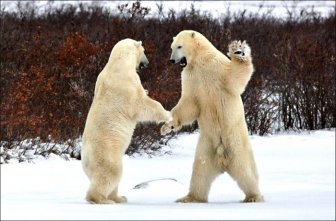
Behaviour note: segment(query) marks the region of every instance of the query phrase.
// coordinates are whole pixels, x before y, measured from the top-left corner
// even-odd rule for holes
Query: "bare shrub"
[[[148,18],[149,8],[142,7],[140,0],[130,5],[119,5],[119,14],[113,14],[110,10],[97,5],[63,5],[55,9],[50,8],[42,15],[37,15],[35,5],[24,6],[16,13],[1,11],[0,20],[2,33],[0,51],[1,55],[0,98],[1,105],[0,140],[6,143],[6,148],[14,148],[6,141],[17,141],[39,137],[42,142],[47,142],[49,134],[59,143],[75,139],[81,136],[92,99],[96,78],[104,66],[115,43],[124,38],[131,38],[143,41],[151,66],[140,74],[144,87],[149,90],[150,96],[162,103],[165,108],[169,110],[175,106],[181,94],[180,68],[169,64],[171,38],[184,29],[193,29],[202,33],[223,53],[227,52],[227,46],[230,41],[236,39],[246,40],[251,47],[255,72],[242,97],[245,107],[247,124],[251,133],[265,134],[287,129],[316,129],[336,127],[335,90],[336,49],[335,44],[335,14],[330,14],[329,18],[321,18],[311,10],[302,13],[301,17],[291,16],[289,20],[277,20],[268,13],[261,17],[244,12],[227,15],[217,19],[208,14],[202,14],[192,7],[179,13],[170,10],[167,16],[162,16],[162,7],[160,18]],[[141,150],[154,150],[171,137],[163,138],[159,136],[159,126],[144,124],[136,128],[128,154]],[[197,129],[197,122],[183,130],[191,132]]]

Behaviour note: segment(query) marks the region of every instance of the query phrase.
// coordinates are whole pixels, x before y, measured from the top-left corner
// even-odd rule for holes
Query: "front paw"
[[[171,132],[174,128],[172,121],[169,121],[167,122],[163,125],[162,126],[160,130],[161,135],[163,135],[163,136]]]
[[[233,60],[234,58],[241,61],[245,61],[249,59],[251,55],[251,50],[246,41],[240,42],[242,41],[233,40],[229,45],[229,50],[228,54]]]

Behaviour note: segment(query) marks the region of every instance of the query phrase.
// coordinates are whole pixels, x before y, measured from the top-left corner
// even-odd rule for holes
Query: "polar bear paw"
[[[127,202],[127,198],[124,196],[118,196],[113,199],[116,203],[126,203]]]
[[[252,196],[246,196],[246,197],[243,201],[244,203],[259,202],[264,202],[263,196],[259,195],[254,195]]]
[[[241,42],[240,40],[234,40],[228,45],[229,49],[228,56],[232,59],[236,59],[240,61],[246,61],[250,59],[251,55],[251,50],[246,41]]]
[[[163,136],[171,132],[171,130],[172,132],[174,128],[173,123],[172,121],[167,121],[169,122],[165,122],[165,124],[163,124],[160,130],[161,135],[163,135]]]
[[[160,132],[162,136],[163,134],[163,136],[173,131],[174,132],[175,132],[179,131],[182,127],[182,125],[178,123],[179,122],[175,119],[171,118],[170,120],[165,122],[162,126]]]
[[[186,196],[178,199],[174,202],[181,203],[207,203],[207,200],[203,200],[197,199],[189,195]]]

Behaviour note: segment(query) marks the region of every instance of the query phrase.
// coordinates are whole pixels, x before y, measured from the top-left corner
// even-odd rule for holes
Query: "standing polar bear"
[[[87,192],[86,200],[92,203],[98,203],[105,204],[126,202],[126,198],[122,196],[118,196],[118,186],[122,173],[122,158],[130,142],[136,123],[142,121],[152,121],[161,122],[171,120],[171,114],[163,108],[160,103],[148,97],[146,92],[142,86],[136,71],[148,65],[148,61],[144,53],[144,49],[140,42],[130,39],[125,39],[117,43],[114,47],[109,58],[108,62],[97,78],[94,95],[93,102],[88,114],[83,135],[82,158],[82,163],[83,169],[90,181],[90,186]]]
[[[240,96],[243,92],[253,72],[253,68],[250,48],[245,42],[233,41],[229,46],[229,59],[219,51],[201,34],[195,31],[186,30],[181,32],[175,37],[171,46],[172,50],[170,61],[179,64],[184,67],[181,75],[182,87],[181,97],[178,103],[171,111],[173,120],[164,124],[160,130],[163,135],[173,130],[179,130],[184,125],[197,120],[200,128],[200,135],[196,150],[189,192],[186,197],[176,200],[183,203],[196,202],[207,202],[211,184],[218,175],[227,171],[237,182],[246,195],[244,202],[256,202],[263,201],[258,185],[258,175],[252,151],[250,145],[244,114],[243,104]]]

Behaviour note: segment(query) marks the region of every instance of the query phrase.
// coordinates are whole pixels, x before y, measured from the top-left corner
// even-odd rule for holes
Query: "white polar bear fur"
[[[90,186],[86,196],[86,200],[92,203],[101,203],[105,204],[126,202],[126,198],[118,195],[118,187],[122,173],[122,158],[129,145],[135,127],[137,122],[146,121],[154,121],[159,122],[171,120],[171,114],[163,108],[160,103],[148,97],[146,92],[142,86],[138,75],[136,71],[141,61],[146,60],[144,53],[144,49],[139,42],[129,39],[124,39],[116,44],[112,51],[108,62],[97,78],[95,89],[94,99],[88,114],[83,135],[82,158],[82,165],[84,170],[90,181]]]
[[[181,75],[182,87],[181,97],[177,105],[171,111],[174,120],[166,123],[161,129],[162,134],[166,134],[173,126],[177,131],[183,126],[197,120],[200,130],[200,136],[197,145],[188,195],[176,201],[179,202],[207,202],[211,184],[220,173],[227,172],[235,179],[246,196],[244,202],[256,202],[263,201],[258,185],[258,174],[250,144],[247,126],[245,121],[243,104],[240,95],[244,90],[253,72],[252,60],[249,47],[245,42],[235,41],[229,47],[229,54],[231,60],[219,51],[199,32],[188,30],[180,32],[175,38],[171,46],[172,50],[172,62],[178,61],[184,56],[188,63],[184,68]],[[233,53],[237,51],[243,51],[245,55]]]

